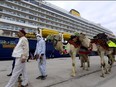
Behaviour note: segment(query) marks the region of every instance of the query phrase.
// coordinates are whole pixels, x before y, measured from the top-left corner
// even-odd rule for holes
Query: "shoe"
[[[12,73],[11,73],[6,76],[12,76]]]
[[[41,76],[43,75],[39,76],[35,79],[42,79],[43,77],[47,77],[47,75],[43,76]]]
[[[46,76],[42,76],[41,79],[41,80],[45,80],[46,78]]]
[[[27,84],[28,85],[23,86],[25,85],[21,85],[21,87],[27,87],[29,85]]]
[[[80,67],[82,68],[84,66],[81,65]]]
[[[39,76],[35,79],[41,79],[42,77],[43,76]]]
[[[41,80],[45,80],[47,76],[47,75],[44,76],[43,77],[42,75]]]

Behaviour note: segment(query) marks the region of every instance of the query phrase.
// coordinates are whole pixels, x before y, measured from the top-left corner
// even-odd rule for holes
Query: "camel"
[[[58,34],[54,35],[48,35],[46,39],[49,40],[51,40],[52,41],[54,46],[56,50],[60,50],[58,51],[62,54],[66,51],[62,48],[65,46],[67,48],[67,52],[65,53],[69,53],[70,57],[71,55],[72,63],[72,69],[71,76],[74,76],[72,77],[76,76],[76,66],[75,62],[76,54],[78,53],[79,55],[79,51],[81,46],[81,42],[79,41],[79,37],[75,36],[72,36],[70,40],[68,41],[67,45],[64,45],[61,40],[62,39],[60,35]],[[81,40],[84,39],[86,38],[81,38]],[[87,43],[85,46],[88,45]],[[84,67],[85,69],[85,66]]]
[[[86,69],[87,71],[90,66],[90,62],[88,56],[89,58],[88,54],[90,54],[90,48],[91,50],[90,45],[90,41],[91,41],[84,33],[80,33],[79,38],[79,39],[81,43],[80,51],[79,52],[81,63],[81,68],[82,66],[84,71],[86,67]],[[87,68],[85,65],[87,62]],[[89,48],[89,49],[88,50],[88,48]],[[81,51],[82,50],[84,51]]]
[[[100,57],[101,69],[102,72],[100,76],[103,77],[105,77],[105,74],[109,74],[107,73],[111,72],[111,68],[114,62],[114,48],[112,48],[108,47],[107,43],[106,43],[108,40],[107,35],[103,34],[105,33],[101,33],[99,34],[93,37],[95,38],[91,39],[91,47],[93,43],[94,45],[95,43],[95,45],[97,49],[97,51]],[[107,55],[107,58],[104,58],[105,55]]]

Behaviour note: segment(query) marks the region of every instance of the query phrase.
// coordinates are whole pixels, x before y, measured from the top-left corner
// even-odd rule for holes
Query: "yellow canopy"
[[[45,37],[46,37],[51,34],[58,34],[60,33],[56,30],[48,29],[44,28],[43,30],[42,28],[42,36]]]
[[[64,32],[63,35],[64,39],[67,40],[70,38],[71,34],[69,33]]]

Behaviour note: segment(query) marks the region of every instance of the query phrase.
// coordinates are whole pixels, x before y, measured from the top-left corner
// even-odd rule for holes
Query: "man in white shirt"
[[[36,49],[34,54],[38,62],[38,67],[41,75],[36,78],[37,79],[45,80],[47,75],[46,74],[46,57],[45,53],[46,47],[45,42],[40,34],[38,34],[36,35],[37,39]]]
[[[20,30],[18,33],[19,40],[16,46],[13,51],[12,56],[13,57],[15,57],[16,58],[15,67],[14,67],[12,75],[8,83],[5,87],[13,87],[18,79],[18,78],[21,73],[23,78],[22,81],[22,86],[20,87],[26,87],[28,85],[28,81],[26,69],[26,61],[29,55],[29,46],[27,38],[25,36],[26,32],[24,30]]]

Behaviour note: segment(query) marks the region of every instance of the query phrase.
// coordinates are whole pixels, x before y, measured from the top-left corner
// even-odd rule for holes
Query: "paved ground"
[[[116,62],[114,65],[111,73],[107,75],[106,76],[105,78],[101,78],[100,75],[100,58],[97,56],[93,56],[95,57],[90,57],[90,60],[91,66],[89,70],[90,71],[82,70],[80,67],[80,62],[77,56],[76,61],[77,69],[77,73],[76,77],[72,77],[70,76],[71,70],[71,59],[69,58],[64,58],[48,59],[47,62],[47,71],[48,75],[47,79],[43,81],[41,80],[37,80],[36,78],[39,74],[38,72],[37,61],[33,60],[29,60],[31,61],[27,63],[27,67],[29,80],[29,87],[115,87],[116,85]],[[6,85],[10,78],[6,76],[11,70],[12,61],[0,61],[0,87],[4,87]]]

